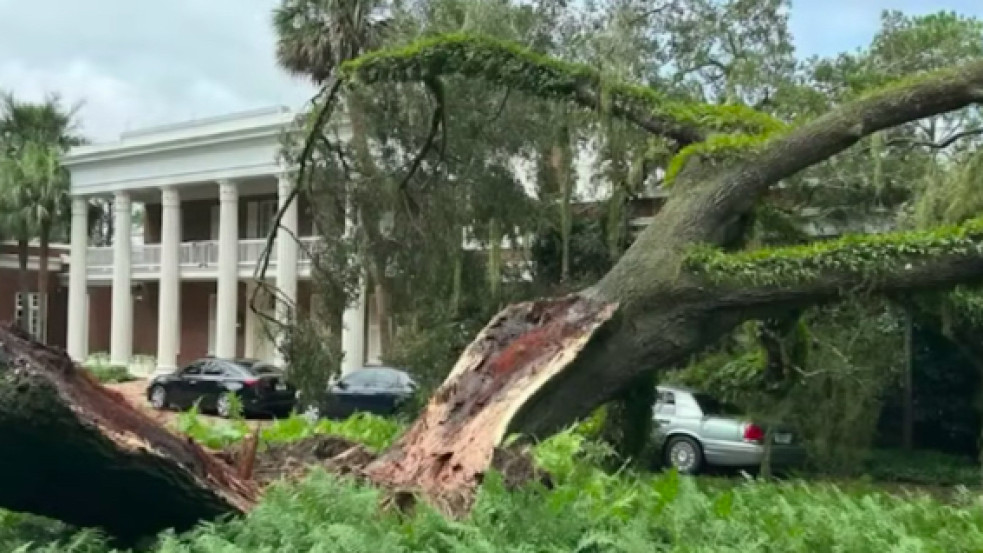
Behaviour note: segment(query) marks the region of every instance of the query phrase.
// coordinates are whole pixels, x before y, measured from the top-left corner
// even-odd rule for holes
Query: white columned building
[[[311,264],[307,247],[315,243],[310,211],[298,200],[288,207],[277,229],[272,220],[292,189],[290,171],[279,162],[283,135],[293,131],[295,115],[285,108],[272,108],[123,133],[117,142],[76,147],[64,159],[71,176],[72,214],[71,264],[69,277],[68,352],[76,361],[96,353],[109,352],[112,363],[133,366],[135,357],[154,358],[157,371],[172,371],[190,361],[211,354],[221,357],[247,356],[282,363],[264,325],[271,317],[282,323],[309,316],[312,301]],[[365,349],[373,342],[364,336],[367,324],[364,293],[359,304],[345,310],[342,341],[347,371],[378,355]],[[88,202],[110,199],[114,204],[112,244],[88,244]],[[271,232],[277,233],[265,279],[277,288],[273,298],[260,291],[257,315],[250,308],[256,267]],[[142,205],[142,239],[132,237],[133,212]]]

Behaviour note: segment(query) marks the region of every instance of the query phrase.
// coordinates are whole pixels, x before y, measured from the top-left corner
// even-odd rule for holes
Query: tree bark
[[[28,278],[29,241],[26,237],[21,237],[17,241],[18,270],[19,290],[20,300],[23,306],[21,315],[16,322],[19,328],[26,332],[29,332],[26,315],[27,311],[27,300],[30,289]]]
[[[914,403],[913,364],[914,360],[913,339],[914,323],[911,311],[906,309],[904,320],[904,351],[903,384],[902,388],[903,398],[903,419],[902,446],[905,451],[911,451],[914,446]]]
[[[78,369],[64,353],[35,343],[14,332],[0,328],[0,452],[0,507],[59,519],[77,526],[98,527],[127,543],[169,528],[183,532],[202,520],[213,519],[223,514],[247,512],[255,503],[258,491],[252,483],[237,478],[232,469],[187,439],[179,438],[127,403],[120,395],[101,386],[85,372]]]
[[[38,274],[38,305],[40,317],[39,335],[34,338],[47,344],[48,311],[47,307],[48,303],[49,281],[49,266],[48,261],[51,230],[51,226],[50,222],[46,221],[41,223],[39,236],[40,240]]]

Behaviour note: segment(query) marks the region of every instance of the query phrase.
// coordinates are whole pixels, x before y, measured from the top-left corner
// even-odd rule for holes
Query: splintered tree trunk
[[[366,468],[366,475],[375,482],[395,491],[421,492],[430,502],[446,514],[461,515],[470,508],[474,493],[515,415],[528,399],[573,361],[598,328],[612,316],[617,306],[577,296],[524,303],[508,307],[492,320],[463,354],[445,382],[434,395],[412,428],[382,456]]]
[[[199,521],[213,519],[225,513],[242,513],[253,507],[258,492],[252,483],[237,478],[233,470],[188,440],[176,436],[127,403],[120,395],[103,387],[83,371],[79,370],[64,353],[35,343],[14,332],[0,328],[0,507],[50,517],[80,526],[97,527],[126,542],[170,528],[186,531]]]

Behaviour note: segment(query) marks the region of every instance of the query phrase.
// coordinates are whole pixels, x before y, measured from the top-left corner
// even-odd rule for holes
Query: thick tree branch
[[[951,287],[957,284],[983,280],[983,219],[974,219],[962,225],[925,231],[875,235],[848,236],[838,240],[802,246],[726,254],[718,250],[697,249],[686,258],[685,267],[716,286],[709,294],[720,307],[745,309],[787,307],[791,305],[805,305],[838,299],[853,293],[890,293]]]
[[[623,118],[654,134],[670,138],[683,145],[704,140],[708,132],[714,130],[748,130],[754,132],[770,131],[782,127],[782,123],[767,115],[744,106],[720,106],[671,100],[650,88],[617,82],[605,82],[598,71],[588,66],[565,62],[541,55],[515,44],[486,37],[451,34],[418,41],[400,50],[374,52],[343,64],[342,69],[346,76],[365,83],[419,81],[450,74],[478,78],[540,97],[569,100],[588,109],[608,110],[612,115]]]
[[[781,136],[771,139],[714,180],[713,200],[715,215],[724,216],[748,210],[770,186],[841,152],[871,133],[927,117],[956,110],[983,101],[983,61],[976,61],[962,66],[926,74],[905,83],[896,84],[838,108]]]
[[[975,128],[959,132],[954,134],[942,141],[938,142],[914,140],[907,138],[899,138],[887,142],[887,146],[891,146],[904,145],[912,147],[923,147],[931,149],[945,149],[961,139],[983,135],[983,128]]]

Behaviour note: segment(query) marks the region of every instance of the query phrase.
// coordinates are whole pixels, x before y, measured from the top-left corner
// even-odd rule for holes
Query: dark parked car
[[[378,366],[362,368],[345,375],[332,385],[316,406],[307,407],[307,415],[313,417],[345,418],[356,412],[367,412],[380,415],[392,415],[416,393],[417,385],[406,372],[395,368]]]
[[[199,401],[199,407],[204,411],[214,412],[223,417],[228,417],[231,413],[230,391],[237,394],[242,403],[243,410],[245,415],[264,414],[280,416],[288,414],[294,408],[296,390],[286,382],[283,372],[267,363],[246,359],[231,360],[212,358],[205,358],[193,362],[172,374],[156,376],[148,385],[147,396],[151,405],[158,409],[174,408],[187,409]]]

